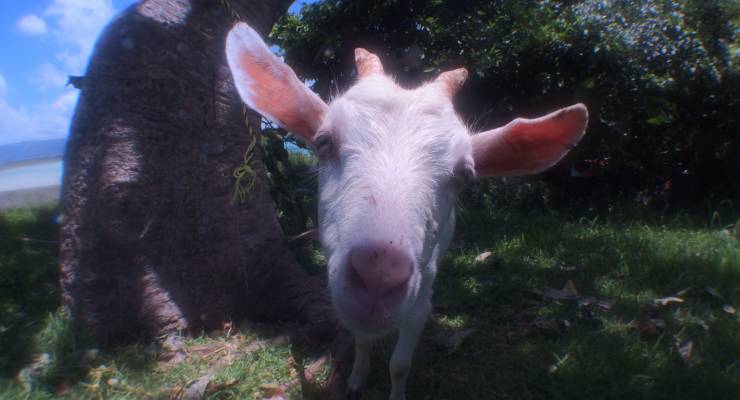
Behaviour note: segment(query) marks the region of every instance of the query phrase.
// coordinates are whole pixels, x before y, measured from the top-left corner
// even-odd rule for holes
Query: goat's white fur
[[[369,370],[369,350],[372,339],[394,328],[400,328],[398,341],[390,361],[392,385],[391,400],[404,398],[405,385],[414,349],[431,308],[432,287],[436,273],[438,257],[445,252],[454,231],[456,191],[452,181],[457,169],[466,163],[472,167],[470,140],[467,129],[457,116],[450,100],[438,86],[430,85],[414,90],[402,89],[386,76],[376,75],[363,79],[331,104],[320,129],[334,133],[339,148],[337,158],[323,164],[319,172],[320,188],[319,223],[322,243],[328,258],[329,284],[338,317],[353,331],[356,337],[356,357],[349,385],[355,391],[363,384]],[[352,294],[346,292],[347,254],[354,245],[373,240],[402,241],[415,259],[408,295],[398,310],[387,310],[386,320],[380,322],[376,330],[368,331],[366,327],[356,325],[351,314]]]

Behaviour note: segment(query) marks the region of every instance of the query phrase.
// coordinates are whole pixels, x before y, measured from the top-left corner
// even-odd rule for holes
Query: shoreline
[[[63,162],[63,156],[56,156],[52,157],[48,157],[25,160],[16,161],[0,165],[0,172],[12,169],[34,165],[47,163],[54,162]]]
[[[61,185],[50,185],[41,187],[0,192],[0,210],[4,210],[18,208],[32,207],[57,202],[60,200],[61,190]]]

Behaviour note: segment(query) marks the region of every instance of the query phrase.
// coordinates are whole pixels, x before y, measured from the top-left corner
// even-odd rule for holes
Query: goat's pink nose
[[[350,265],[349,276],[350,284],[357,289],[362,289],[372,297],[384,297],[396,291],[405,291],[407,285],[412,273],[413,261],[405,250],[389,242],[372,242],[353,247],[350,251],[349,256]]]

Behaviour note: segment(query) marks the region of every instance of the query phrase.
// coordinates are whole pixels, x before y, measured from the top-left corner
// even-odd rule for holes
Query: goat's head
[[[578,104],[534,120],[517,119],[504,127],[472,136],[453,108],[452,98],[467,78],[467,70],[459,69],[443,73],[435,80],[412,90],[401,88],[386,74],[378,57],[362,49],[354,51],[359,79],[350,89],[327,105],[300,82],[290,68],[273,55],[256,32],[244,24],[238,24],[227,38],[227,58],[239,93],[247,105],[310,143],[319,158],[319,224],[322,244],[329,261],[329,285],[338,317],[355,333],[370,335],[381,334],[396,325],[411,309],[418,299],[430,299],[437,258],[445,251],[454,231],[456,195],[466,181],[476,177],[532,174],[544,170],[558,161],[584,134],[587,118],[586,107]]]

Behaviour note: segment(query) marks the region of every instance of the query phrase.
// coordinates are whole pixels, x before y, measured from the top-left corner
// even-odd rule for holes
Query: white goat
[[[329,287],[337,317],[355,336],[355,361],[348,385],[354,392],[362,386],[368,374],[371,343],[375,339],[399,328],[399,337],[390,361],[391,399],[403,399],[413,352],[431,308],[432,289],[439,257],[444,254],[454,232],[456,195],[466,180],[477,177],[533,174],[552,166],[578,142],[585,132],[588,117],[585,105],[577,104],[534,120],[517,119],[503,127],[472,136],[455,111],[451,99],[467,78],[467,70],[459,69],[443,73],[435,80],[412,90],[402,88],[386,75],[378,57],[361,48],[355,51],[358,80],[350,89],[327,105],[298,79],[293,71],[272,53],[256,32],[246,24],[240,22],[229,33],[226,44],[227,58],[238,92],[247,105],[310,143],[319,158],[319,221],[321,241],[328,260]]]

